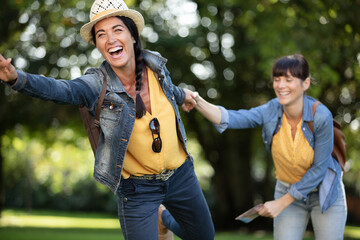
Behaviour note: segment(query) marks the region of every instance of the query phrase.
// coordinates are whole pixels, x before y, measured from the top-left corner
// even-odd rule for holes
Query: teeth
[[[111,53],[122,50],[124,48],[120,47],[115,47],[110,49],[109,50],[110,54]]]
[[[290,93],[288,92],[280,92],[279,94],[282,96],[287,95]]]

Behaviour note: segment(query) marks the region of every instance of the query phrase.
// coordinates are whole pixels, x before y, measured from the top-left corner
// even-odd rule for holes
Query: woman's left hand
[[[288,192],[287,194],[286,194],[282,197],[276,200],[265,202],[262,208],[258,211],[259,215],[266,217],[274,218],[276,217],[287,207],[295,200]]]
[[[274,201],[269,201],[264,203],[263,207],[259,210],[258,214],[264,217],[267,217],[274,218],[280,214],[284,208],[281,206],[277,200],[272,200]]]

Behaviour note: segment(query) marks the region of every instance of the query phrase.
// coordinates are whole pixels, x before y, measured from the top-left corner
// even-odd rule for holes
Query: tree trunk
[[[250,142],[251,135],[249,134],[252,130],[245,130],[243,131],[234,131],[228,132],[211,139],[214,139],[213,148],[204,148],[207,149],[215,149],[217,158],[214,160],[214,154],[205,149],[205,154],[215,170],[215,175],[213,179],[213,184],[216,203],[216,207],[213,209],[214,213],[214,223],[217,229],[234,229],[239,224],[233,219],[240,213],[253,205],[253,182],[251,176],[250,164],[251,154]]]
[[[236,228],[239,224],[233,219],[242,211],[244,211],[253,205],[253,181],[251,175],[250,163],[251,155],[251,129],[226,131],[225,133],[221,134],[214,129],[211,123],[204,124],[202,119],[199,121],[193,114],[189,114],[189,118],[191,122],[192,128],[196,132],[198,141],[202,146],[206,158],[215,170],[215,174],[212,180],[212,189],[215,202],[210,207],[212,211],[212,215],[216,229],[226,230]]]
[[[3,178],[4,173],[3,166],[3,158],[1,148],[2,150],[2,143],[1,139],[2,134],[0,134],[0,217],[1,219],[3,208],[4,208],[5,200],[4,182],[4,176]]]

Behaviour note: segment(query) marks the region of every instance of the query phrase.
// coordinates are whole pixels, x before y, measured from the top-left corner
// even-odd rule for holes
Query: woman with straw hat
[[[214,228],[210,213],[194,171],[193,160],[187,149],[185,131],[177,105],[182,106],[183,110],[188,111],[194,107],[195,103],[188,90],[176,87],[172,82],[165,64],[167,60],[157,53],[142,49],[139,35],[144,27],[144,19],[140,13],[127,7],[123,0],[95,0],[90,13],[90,21],[81,28],[80,33],[84,40],[95,45],[105,59],[99,68],[91,68],[82,76],[70,81],[53,79],[16,70],[10,60],[0,55],[0,79],[6,82],[15,90],[42,99],[66,104],[85,105],[90,112],[94,112],[103,81],[107,77],[107,89],[100,116],[101,133],[95,157],[94,178],[115,193],[118,199],[118,215],[125,239],[158,239],[158,210],[162,202],[177,221],[172,223],[177,227],[174,231],[184,239],[214,239]]]

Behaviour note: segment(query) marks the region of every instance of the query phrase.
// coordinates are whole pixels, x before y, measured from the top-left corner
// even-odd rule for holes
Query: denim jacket
[[[29,74],[18,70],[18,79],[12,87],[15,90],[45,100],[53,101],[59,103],[82,105],[86,106],[88,110],[94,114],[96,110],[98,96],[101,90],[104,77],[103,72],[108,79],[106,94],[100,115],[100,125],[101,131],[95,158],[94,173],[94,178],[115,193],[119,189],[124,159],[132,131],[134,126],[136,113],[134,100],[126,91],[121,82],[108,63],[104,61],[99,68],[91,68],[81,77],[69,81],[65,80],[57,80],[38,75]],[[182,105],[185,99],[185,93],[182,88],[176,87],[172,82],[167,69],[165,65],[167,60],[158,53],[144,50],[144,59],[147,66],[152,69],[162,88],[167,98],[174,109],[176,116],[177,124],[177,133],[185,152],[189,155],[186,144],[187,139],[184,126],[179,113],[177,105]]]
[[[323,213],[327,210],[337,198],[338,194],[338,186],[342,180],[342,171],[340,166],[337,162],[331,155],[333,144],[333,129],[332,114],[324,105],[320,105],[316,110],[314,118],[312,114],[312,105],[316,100],[313,98],[305,95],[303,99],[303,109],[302,130],[305,137],[314,150],[314,160],[312,165],[299,182],[292,184],[289,192],[296,200],[305,200],[310,192],[319,186],[319,191],[320,205]],[[224,132],[227,128],[234,129],[253,128],[258,126],[262,126],[262,137],[267,150],[271,155],[271,146],[273,137],[280,129],[282,122],[282,115],[283,111],[282,106],[276,97],[265,104],[248,110],[228,110],[223,107],[219,106],[222,114],[222,119],[220,124],[215,126],[219,132]],[[308,121],[313,121],[314,132],[311,131],[308,125]]]

